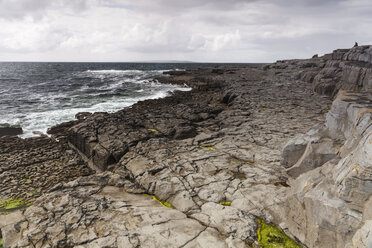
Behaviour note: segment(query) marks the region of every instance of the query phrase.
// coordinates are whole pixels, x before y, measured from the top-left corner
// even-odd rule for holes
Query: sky
[[[360,45],[372,43],[372,0],[181,0],[0,0],[0,61],[120,62],[177,60],[182,61],[209,62],[273,62],[281,59],[308,58],[315,54],[323,55],[335,49],[352,47],[356,40]]]

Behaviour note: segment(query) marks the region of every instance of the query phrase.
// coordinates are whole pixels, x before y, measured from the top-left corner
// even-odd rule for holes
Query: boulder
[[[302,155],[298,161],[291,167],[287,169],[287,174],[293,178],[297,178],[300,175],[308,171],[316,168],[323,165],[323,164],[336,157],[339,152],[334,144],[333,140],[329,139],[330,138],[327,138],[316,141],[318,142],[309,142],[304,150]]]
[[[305,151],[309,144],[316,142],[317,142],[321,139],[321,135],[322,131],[326,128],[322,125],[318,125],[313,127],[305,134],[301,135],[299,135],[294,138],[287,142],[287,143],[284,147],[282,153],[282,158],[281,163],[285,168],[289,168],[296,164],[299,160],[304,154]]]

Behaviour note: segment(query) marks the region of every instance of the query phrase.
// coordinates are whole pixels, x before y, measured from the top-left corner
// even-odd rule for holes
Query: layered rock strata
[[[287,172],[295,178],[291,183],[292,196],[288,199],[285,225],[293,234],[310,247],[370,247],[372,243],[371,215],[372,203],[370,199],[372,192],[372,92],[356,92],[340,91],[333,103],[330,111],[327,116],[325,126],[319,126],[303,136],[296,139],[305,146],[302,156]],[[317,165],[313,163],[311,169],[306,170],[305,160],[317,161]],[[344,140],[338,145],[334,147],[334,140]],[[286,148],[294,147],[295,142],[290,142]],[[324,148],[320,150],[308,149],[315,146]],[[324,157],[325,154],[334,156]]]
[[[371,221],[372,169],[372,90],[371,86],[372,78],[371,69],[372,47],[366,46],[350,49],[336,50],[333,54],[325,55],[326,61],[323,67],[310,82],[312,82],[316,91],[328,94],[338,92],[326,119],[325,124],[314,126],[309,132],[290,141],[284,148],[282,164],[288,168],[287,172],[290,177],[291,195],[287,201],[283,222],[285,227],[302,242],[309,247],[372,247]]]

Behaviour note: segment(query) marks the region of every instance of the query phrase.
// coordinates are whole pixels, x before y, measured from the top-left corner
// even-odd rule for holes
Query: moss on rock
[[[257,232],[258,236],[258,241],[260,244],[262,248],[302,248],[296,242],[291,239],[286,235],[285,235],[283,231],[277,227],[270,225],[266,223],[262,220],[257,220],[260,225]]]
[[[171,208],[174,208],[171,204],[165,201],[160,200],[158,197],[154,196],[153,195],[153,199],[157,201],[163,206]]]
[[[15,199],[13,198],[9,198],[9,199],[1,201],[0,202],[0,215],[9,213],[10,212],[27,207],[31,205],[33,203],[27,203],[24,198],[19,198]]]
[[[214,147],[208,146],[199,146],[199,148],[212,150],[213,151],[217,151]]]

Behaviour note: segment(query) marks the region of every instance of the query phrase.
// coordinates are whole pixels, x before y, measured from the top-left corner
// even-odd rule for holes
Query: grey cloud
[[[180,13],[196,9],[201,8],[212,10],[227,10],[236,9],[240,6],[246,3],[260,1],[258,0],[232,0],[228,1],[224,0],[187,0],[189,1],[181,0],[156,0],[152,1],[146,0],[138,0],[134,2],[127,0],[109,0],[109,2],[119,5],[130,5],[137,9],[147,11],[155,11],[171,15],[176,13]]]
[[[20,34],[13,34],[16,35],[20,35],[25,39],[14,42],[9,41],[4,43],[0,41],[0,46],[1,50],[10,52],[15,53],[23,54],[39,52],[41,51],[44,52],[54,51],[59,48],[62,43],[72,36],[72,34],[65,30],[59,28],[55,28],[50,26],[46,26],[39,29],[37,34],[32,33],[27,33],[27,30],[20,30]],[[25,32],[22,34],[21,32]]]
[[[113,3],[119,5],[121,4],[134,6],[140,9],[150,10],[165,11],[163,12],[172,11],[180,12],[184,11],[188,11],[191,9],[203,8],[213,10],[219,9],[220,10],[225,10],[227,11],[237,9],[252,3],[269,4],[280,6],[283,6],[289,8],[298,6],[311,7],[320,7],[328,5],[336,5],[342,2],[349,1],[351,0],[229,0],[231,1],[223,0],[187,0],[189,1],[181,0],[138,0],[134,2],[129,0],[106,0],[106,2]]]
[[[0,25],[8,28],[0,29],[0,54],[7,50],[9,52],[24,51],[24,56],[33,56],[27,52],[43,54],[48,51],[49,56],[70,56],[72,60],[84,60],[84,56],[92,60],[97,56],[106,60],[123,57],[123,60],[132,60],[126,55],[130,54],[132,58],[171,59],[175,56],[186,60],[205,61],[246,61],[269,62],[277,59],[307,57],[315,53],[326,52],[338,47],[346,47],[352,45],[355,40],[362,44],[372,41],[372,34],[367,33],[372,27],[372,6],[369,0],[195,0],[37,0],[0,0]],[[33,31],[26,36],[15,36],[19,27]],[[50,24],[48,29],[31,29],[38,24]],[[24,16],[30,16],[34,19],[28,23]],[[5,45],[16,44],[11,47]]]
[[[38,19],[44,16],[45,12],[50,9],[58,9],[56,10],[67,9],[76,12],[83,11],[89,7],[90,0],[2,0],[0,3],[0,18],[11,19],[21,19],[28,16]]]

